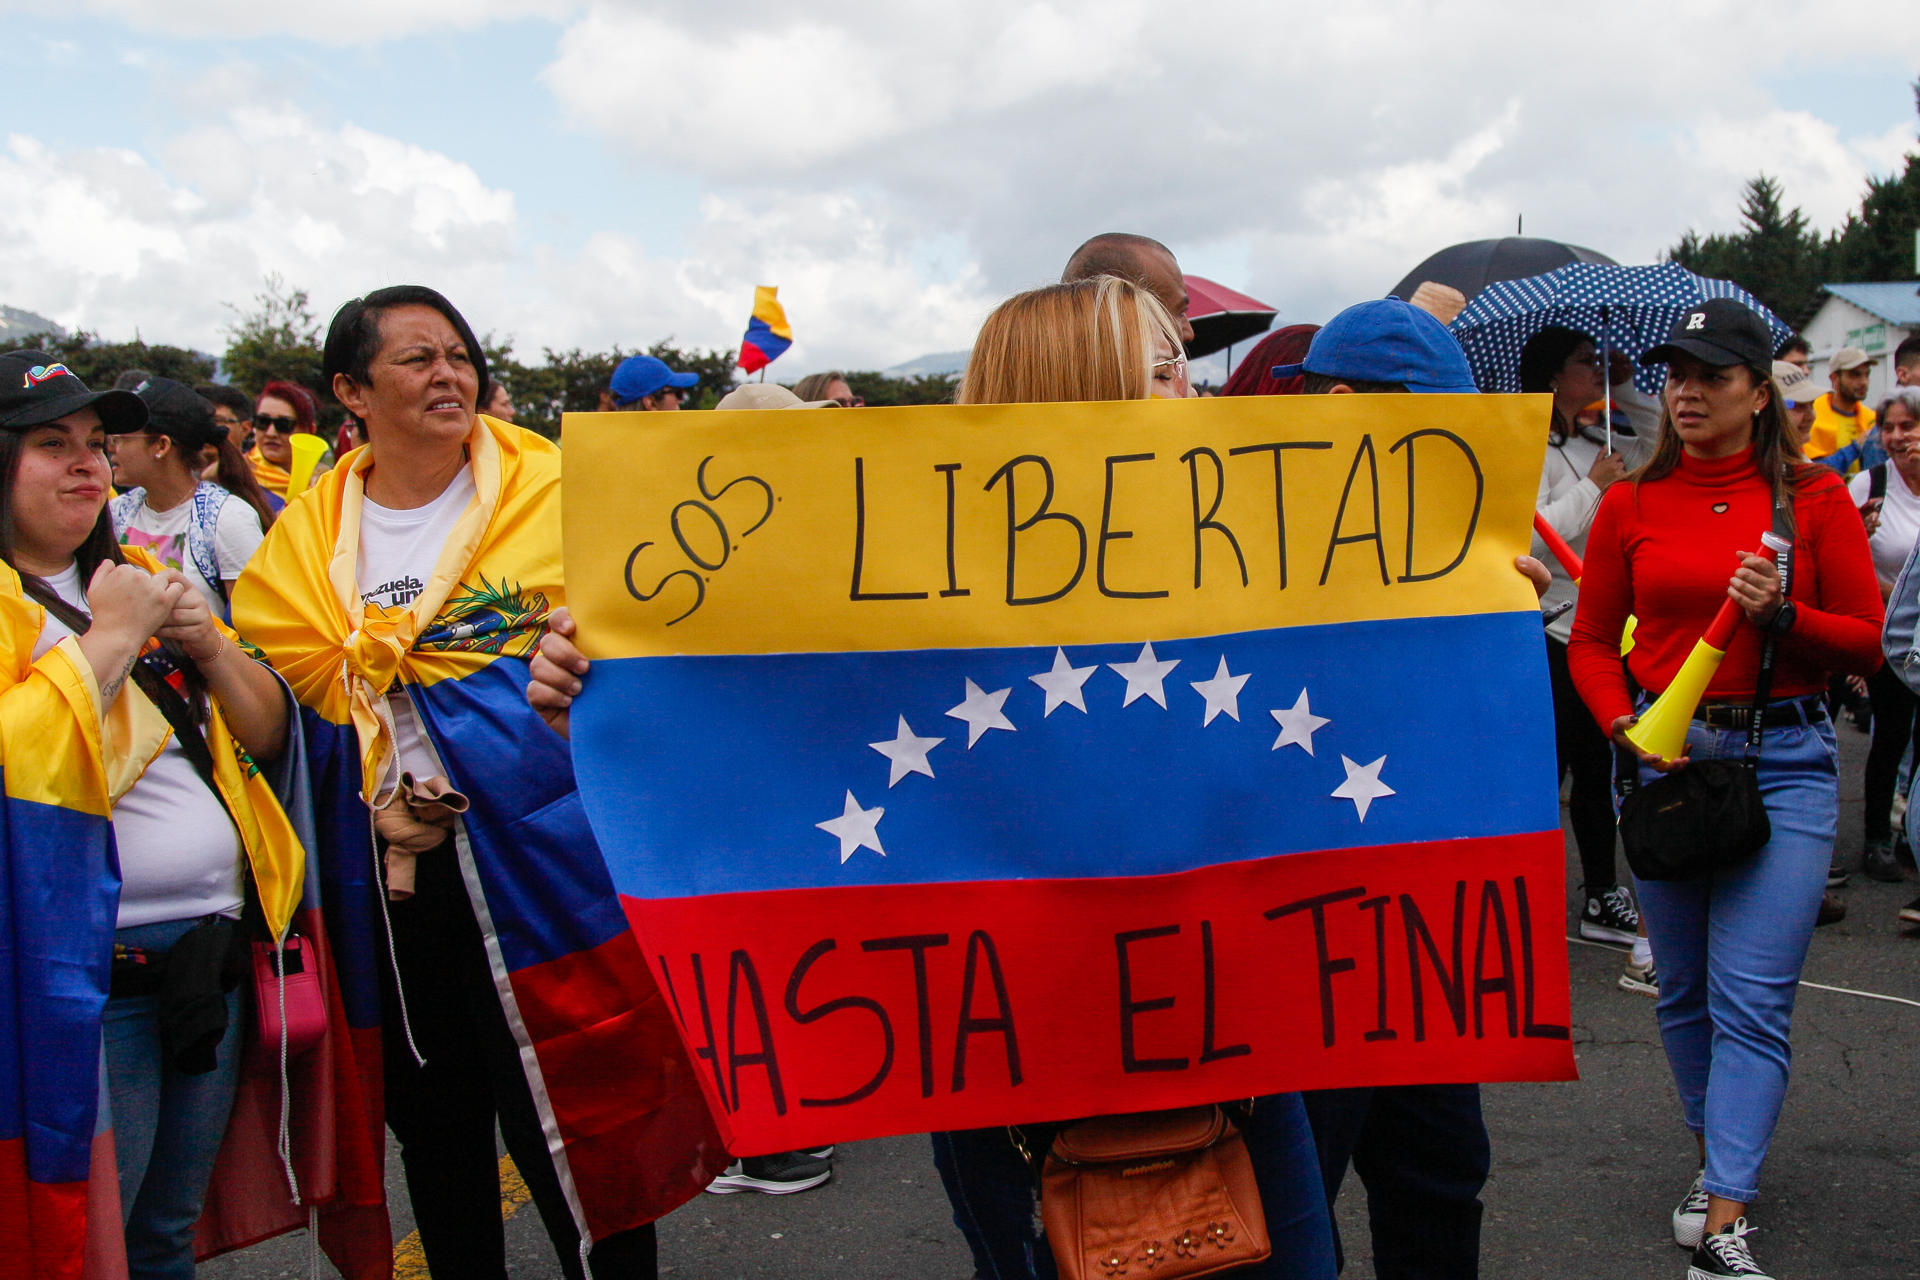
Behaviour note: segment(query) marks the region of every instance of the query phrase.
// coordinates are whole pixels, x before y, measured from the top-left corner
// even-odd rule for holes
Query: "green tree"
[[[905,378],[892,376],[876,371],[848,371],[845,376],[850,388],[869,406],[922,405],[952,403],[960,379],[955,375],[926,374]]]
[[[213,380],[216,363],[211,356],[170,345],[151,345],[136,337],[132,342],[110,343],[101,341],[96,333],[80,329],[63,338],[47,333],[28,334],[20,340],[20,349],[44,351],[54,356],[92,389],[107,389],[122,372],[137,369],[192,385]]]
[[[1702,237],[1690,229],[1666,255],[1673,261],[1702,276],[1732,280],[1748,290],[1788,324],[1798,327],[1808,320],[1821,301],[1820,285],[1826,281],[1826,246],[1798,207],[1786,209],[1781,185],[1763,173],[1747,183],[1742,204],[1740,232]]]
[[[481,342],[488,355],[490,371],[507,385],[516,407],[516,424],[551,438],[559,438],[562,415],[569,412],[590,412],[599,408],[599,399],[620,362],[636,352],[617,347],[603,352],[589,352],[576,348],[559,352],[547,347],[539,364],[523,364],[513,359],[511,340],[497,340],[490,334]],[[691,409],[708,409],[737,384],[733,350],[681,349],[664,340],[645,351],[676,369],[697,372],[701,380],[684,407]]]
[[[1829,255],[1834,281],[1884,281],[1911,280],[1920,276],[1916,269],[1916,233],[1920,231],[1920,155],[1907,154],[1900,175],[1886,178],[1869,178],[1859,211],[1851,215],[1833,238]],[[1917,108],[1920,112],[1920,80],[1913,87]]]
[[[236,310],[236,319],[228,329],[229,343],[221,362],[231,382],[253,395],[269,380],[290,380],[310,390],[320,406],[322,428],[336,426],[345,413],[334,401],[322,375],[322,343],[319,323],[312,313],[306,290],[288,286],[278,274],[267,275],[250,311]]]

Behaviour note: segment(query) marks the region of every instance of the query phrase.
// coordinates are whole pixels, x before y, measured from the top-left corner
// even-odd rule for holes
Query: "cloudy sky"
[[[1073,245],[1099,229],[1137,230],[1169,242],[1187,269],[1265,298],[1290,320],[1322,320],[1345,303],[1382,293],[1426,254],[1455,241],[1526,231],[1589,245],[1624,261],[1651,261],[1684,230],[1732,228],[1742,181],[1764,169],[1824,228],[1856,204],[1866,173],[1888,173],[1915,144],[1920,25],[1885,18],[1839,35],[1821,29],[1816,6],[1760,0],[1562,6],[1475,0],[1147,4],[1142,0],[807,0],[709,0],[671,5],[619,0],[67,0],[60,21],[42,4],[0,0],[12,56],[0,142],[0,301],[115,336],[221,349],[226,325],[270,272],[309,290],[322,317],[347,296],[393,282],[430,282],[526,358],[545,346],[736,345],[757,283],[778,284],[798,341],[775,371],[886,366],[926,352],[967,347],[984,312],[1008,293],[1055,278]]]

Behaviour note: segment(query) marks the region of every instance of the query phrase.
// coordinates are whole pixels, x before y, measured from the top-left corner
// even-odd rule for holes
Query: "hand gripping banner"
[[[1527,546],[1546,415],[1540,398],[1400,395],[788,412],[568,416],[565,432],[566,585],[593,668],[571,718],[577,778],[614,881],[735,1153],[769,1152],[867,1136],[1130,1111],[1331,1085],[1571,1079],[1563,865],[1541,621],[1532,588],[1512,566]]]

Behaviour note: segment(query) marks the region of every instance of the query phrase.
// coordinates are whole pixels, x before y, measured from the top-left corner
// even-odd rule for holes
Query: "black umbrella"
[[[1391,289],[1391,296],[1409,300],[1422,282],[1430,281],[1459,290],[1470,301],[1486,284],[1543,274],[1570,263],[1579,262],[1615,265],[1613,259],[1592,249],[1539,238],[1515,236],[1459,243],[1432,254]]]

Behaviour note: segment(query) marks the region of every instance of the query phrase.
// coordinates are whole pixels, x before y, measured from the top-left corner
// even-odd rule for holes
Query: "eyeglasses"
[[[1168,376],[1177,380],[1185,378],[1188,365],[1188,357],[1184,354],[1154,361],[1150,367],[1155,376],[1159,376],[1161,370],[1168,370]]]
[[[260,413],[254,413],[252,421],[257,430],[271,430],[283,435],[292,435],[298,424],[298,419],[290,416],[279,416]]]

